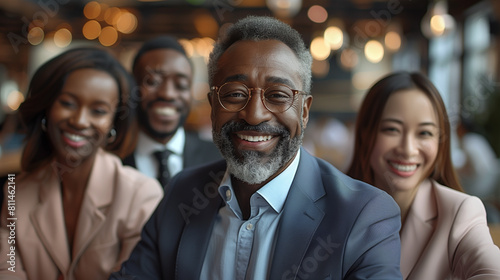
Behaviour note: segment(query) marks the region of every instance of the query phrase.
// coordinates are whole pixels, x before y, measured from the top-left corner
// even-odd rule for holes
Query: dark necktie
[[[170,156],[171,152],[168,150],[164,150],[162,151],[157,151],[153,153],[153,154],[158,161],[159,168],[158,171],[158,180],[163,188],[166,186],[170,178],[170,173],[168,169],[168,157]]]

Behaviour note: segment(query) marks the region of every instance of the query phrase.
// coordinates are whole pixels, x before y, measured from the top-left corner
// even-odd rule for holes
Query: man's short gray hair
[[[298,32],[287,24],[275,18],[263,16],[249,16],[240,20],[230,27],[226,35],[215,44],[213,50],[210,55],[208,65],[209,85],[213,86],[214,77],[217,71],[218,60],[223,53],[233,44],[239,41],[246,40],[258,41],[267,40],[279,40],[291,48],[296,55],[300,63],[300,75],[302,79],[303,87],[302,91],[310,94],[311,86],[311,73],[312,57],[301,36]]]

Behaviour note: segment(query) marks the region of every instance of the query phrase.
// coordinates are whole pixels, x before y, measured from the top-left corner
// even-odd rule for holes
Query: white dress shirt
[[[153,178],[157,178],[159,165],[157,159],[153,156],[153,152],[167,149],[172,152],[168,159],[168,167],[171,177],[172,177],[183,169],[183,154],[185,142],[185,132],[183,128],[179,128],[173,136],[171,140],[165,145],[156,141],[141,131],[139,132],[137,146],[135,153],[135,157],[137,169],[146,175]]]

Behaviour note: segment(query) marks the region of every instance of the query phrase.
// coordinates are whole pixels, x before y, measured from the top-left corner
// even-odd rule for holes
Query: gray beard
[[[213,131],[213,140],[215,144],[220,150],[227,163],[227,168],[231,175],[244,182],[250,184],[258,184],[264,182],[272,176],[289,161],[292,159],[302,144],[304,130],[301,124],[301,134],[294,138],[290,138],[290,132],[281,126],[276,127],[263,123],[256,126],[252,126],[245,123],[230,122],[225,124],[222,128],[220,132]],[[251,130],[281,135],[281,138],[276,147],[268,157],[264,153],[257,151],[240,151],[241,156],[236,155],[236,150],[230,139],[234,131]]]

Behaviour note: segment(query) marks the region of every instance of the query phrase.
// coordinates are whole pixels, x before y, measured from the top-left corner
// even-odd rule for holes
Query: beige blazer
[[[8,215],[6,207],[2,208],[0,236],[0,279],[16,279],[47,280],[66,279],[70,280],[107,279],[111,272],[119,269],[122,262],[128,258],[139,239],[142,228],[163,196],[163,192],[158,182],[154,179],[147,177],[131,167],[124,167],[119,158],[102,150],[99,150],[92,170],[78,220],[74,241],[73,252],[71,258],[67,240],[59,179],[54,171],[55,164],[50,164],[34,173],[21,175],[16,178],[15,209],[16,224],[15,241],[15,273],[9,271],[8,254],[10,250],[8,243],[9,230],[6,226]],[[6,193],[5,207],[8,202]]]
[[[500,250],[493,242],[487,225],[485,209],[480,199],[451,189],[441,185],[434,181],[425,181],[420,186],[402,229],[401,234],[401,271],[404,279],[419,280],[472,279],[500,279]]]

